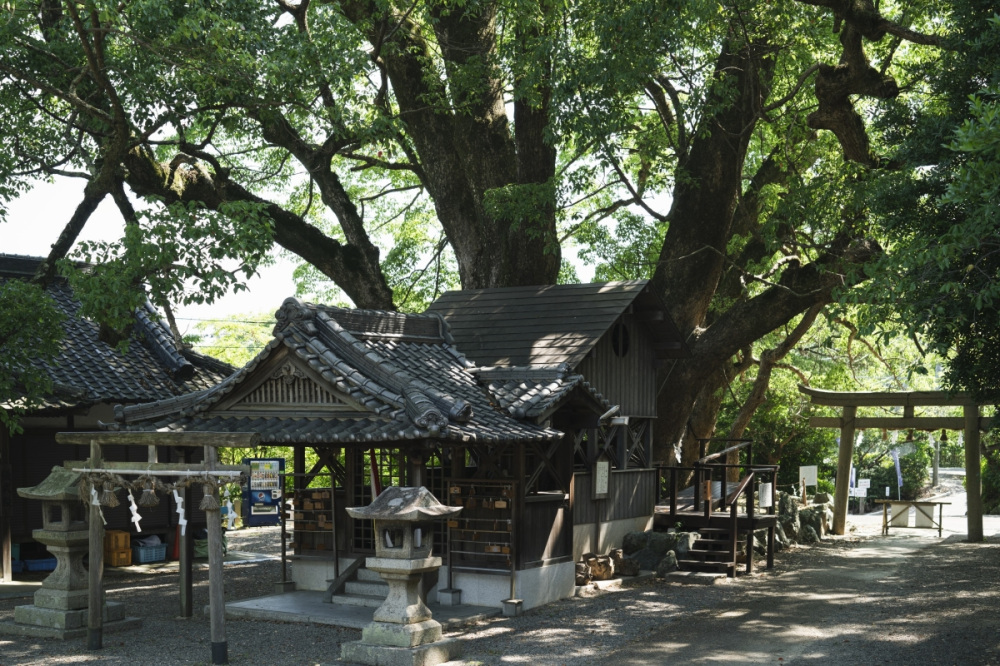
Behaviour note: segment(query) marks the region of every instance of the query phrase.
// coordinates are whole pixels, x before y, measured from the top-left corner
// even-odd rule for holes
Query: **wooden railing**
[[[679,483],[690,476],[693,482],[693,509],[702,511],[706,519],[715,511],[724,512],[728,509],[735,516],[741,493],[745,497],[744,502],[748,519],[754,516],[755,485],[771,480],[771,501],[766,513],[775,514],[778,465],[752,465],[752,440],[738,440],[736,444],[716,453],[707,454],[706,450],[710,440],[700,440],[701,456],[692,467],[670,466],[658,466],[657,504],[669,498],[669,513],[673,518],[677,513]],[[745,462],[736,463],[714,462],[746,448]],[[728,471],[736,468],[741,478],[736,484],[735,489],[729,492]],[[713,497],[712,483],[717,480],[721,483],[720,497]]]

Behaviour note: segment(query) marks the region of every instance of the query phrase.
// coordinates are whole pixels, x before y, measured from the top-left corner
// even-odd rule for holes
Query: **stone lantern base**
[[[384,603],[374,613],[373,621],[362,630],[362,641],[343,644],[341,657],[346,661],[377,666],[436,666],[459,656],[462,646],[460,640],[442,638],[441,624],[434,620],[419,591],[422,573],[440,568],[441,558],[431,557],[413,560],[396,560],[387,558],[369,557],[366,562],[367,568],[378,572],[389,586],[389,592]]]
[[[34,604],[14,607],[14,622],[0,622],[1,634],[68,640],[86,637],[88,629],[88,597],[86,572],[82,564],[83,557],[87,553],[89,533],[85,531],[71,531],[63,532],[43,529],[33,531],[34,538],[45,545],[51,554],[57,558],[57,567],[34,594]],[[103,609],[103,631],[112,632],[138,628],[141,624],[141,618],[126,617],[124,605],[117,602],[106,602]]]
[[[382,666],[435,666],[452,660],[460,655],[461,643],[458,639],[449,638],[411,648],[407,648],[368,644],[363,641],[346,643],[342,647],[342,658],[349,662]]]

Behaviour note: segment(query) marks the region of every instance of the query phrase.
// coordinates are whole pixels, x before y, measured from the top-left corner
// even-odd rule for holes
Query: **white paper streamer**
[[[107,523],[103,513],[103,509],[100,503],[98,494],[95,488],[91,486],[90,494],[91,492],[91,504],[98,507],[100,516],[102,520],[102,522],[106,527]]]
[[[136,531],[141,532],[140,522],[141,518],[138,511],[138,507],[133,496],[131,489],[128,490],[129,503],[129,507],[131,514],[131,522],[135,524]]]
[[[182,536],[186,534],[186,526],[188,522],[185,515],[184,499],[175,488],[173,491],[173,497],[176,505],[176,509],[178,516],[178,524],[180,527],[180,532]]]

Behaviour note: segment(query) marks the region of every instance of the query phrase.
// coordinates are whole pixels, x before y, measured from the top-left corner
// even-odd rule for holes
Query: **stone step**
[[[384,599],[388,594],[388,585],[383,582],[349,581],[344,585],[344,592],[348,594],[356,594],[361,595],[376,596]]]
[[[385,600],[385,596],[380,596],[356,594],[340,594],[332,596],[331,602],[335,604],[339,604],[374,608],[378,608]]]
[[[726,572],[735,568],[735,563],[730,561],[722,562],[717,561],[711,562],[706,562],[685,558],[678,561],[679,568],[690,571],[701,571]]]
[[[694,549],[689,549],[686,554],[687,559],[695,559],[701,562],[712,561],[723,561],[732,557],[728,551],[716,550]]]
[[[363,567],[356,571],[356,580],[361,581],[369,582],[384,583],[382,577],[376,572]]]
[[[666,578],[669,582],[685,584],[693,584],[708,585],[728,583],[729,577],[723,573],[708,572],[688,571],[675,571],[668,574]]]

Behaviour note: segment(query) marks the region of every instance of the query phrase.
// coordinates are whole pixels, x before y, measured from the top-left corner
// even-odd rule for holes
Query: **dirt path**
[[[857,528],[854,536],[831,539],[817,546],[784,554],[779,571],[743,580],[717,604],[667,624],[603,658],[607,663],[652,664],[899,664],[1000,664],[1000,637],[997,632],[996,612],[1000,605],[1000,520],[993,516],[985,520],[986,543],[966,544],[965,502],[959,479],[953,475],[942,480],[958,492],[947,499],[954,503],[945,510],[945,538],[940,541],[932,530],[896,530],[888,537],[877,536],[881,515],[851,516],[848,522]]]

